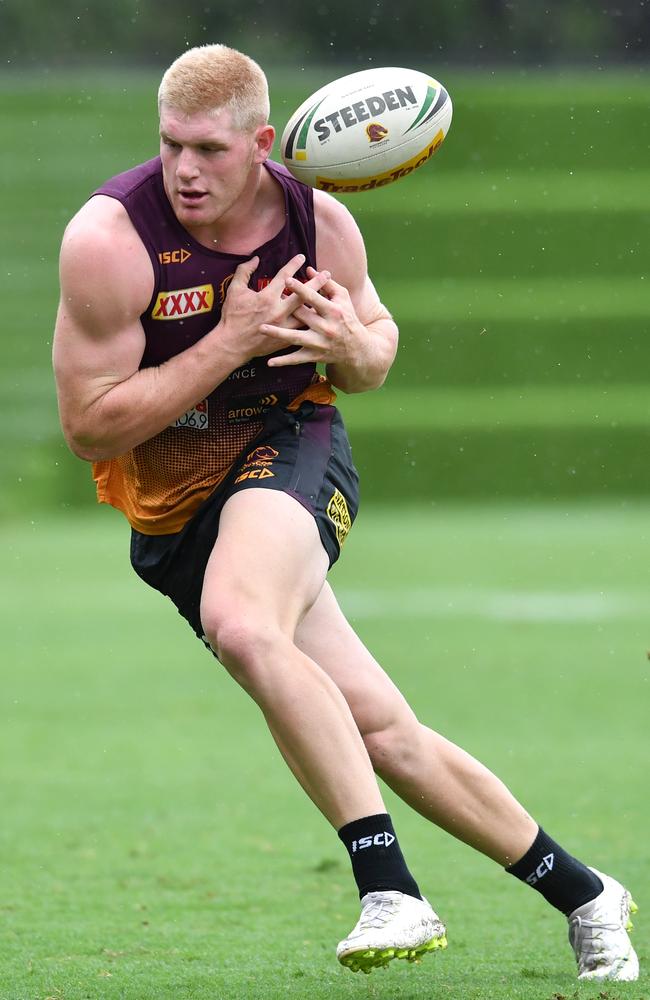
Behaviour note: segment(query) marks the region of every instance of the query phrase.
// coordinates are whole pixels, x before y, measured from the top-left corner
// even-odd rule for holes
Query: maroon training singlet
[[[314,363],[269,369],[266,357],[253,359],[235,371],[207,397],[156,436],[117,458],[94,463],[93,470],[99,501],[109,503],[123,511],[133,527],[145,534],[165,534],[179,531],[210,492],[223,479],[236,457],[261,430],[265,413],[275,404],[289,405],[305,398],[328,404],[335,397],[328,382],[317,374]],[[278,234],[248,255],[227,254],[201,245],[179,224],[164,190],[161,163],[158,157],[111,179],[94,193],[114,197],[123,204],[152,261],[155,278],[153,297],[140,318],[147,340],[140,368],[158,365],[193,345],[217,325],[228,286],[238,264],[256,255],[261,259],[249,285],[258,291],[297,253],[305,254],[306,262],[296,276],[306,278],[306,266],[316,266],[313,191],[293,178],[283,166],[267,161],[266,167],[283,188],[285,200],[285,224]]]

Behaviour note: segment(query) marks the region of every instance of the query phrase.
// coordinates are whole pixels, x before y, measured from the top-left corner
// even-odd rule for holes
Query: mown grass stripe
[[[423,317],[430,316],[432,325],[444,320],[476,320],[477,332],[484,330],[490,322],[502,319],[520,319],[524,322],[555,319],[622,318],[647,316],[650,308],[650,277],[641,276],[635,277],[610,277],[605,281],[598,277],[585,277],[577,280],[554,278],[532,279],[524,276],[510,279],[452,278],[440,280],[384,280],[382,284],[382,298],[400,322],[421,321]]]
[[[356,395],[340,396],[338,402],[348,424],[356,430],[384,427],[393,430],[424,429],[486,429],[503,430],[507,428],[603,428],[650,427],[650,398],[639,394],[637,386],[616,385],[574,387],[569,394],[565,387],[530,387],[514,386],[505,388],[485,387],[466,389],[435,389],[411,388],[403,391],[391,387],[387,387],[373,394],[371,398]]]
[[[495,588],[474,588],[469,585],[465,588],[421,587],[382,588],[370,586],[362,589],[344,589],[338,592],[338,597],[346,614],[354,619],[473,618],[507,622],[545,623],[550,622],[567,624],[620,619],[636,619],[644,614],[650,604],[650,591],[574,590],[559,589],[546,591],[526,590],[507,590]]]
[[[403,215],[417,207],[418,218],[434,220],[441,215],[463,215],[476,212],[582,212],[647,210],[650,185],[650,170],[577,169],[573,171],[546,168],[531,173],[494,169],[479,172],[465,169],[451,173],[436,172],[436,163],[431,163],[408,179],[408,185],[395,185],[372,193],[370,197],[349,194],[343,200],[361,220],[368,215]]]

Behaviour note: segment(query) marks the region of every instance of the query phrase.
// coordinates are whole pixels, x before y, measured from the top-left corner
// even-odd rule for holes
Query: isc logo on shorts
[[[214,303],[214,291],[212,283],[180,290],[160,292],[152,310],[151,317],[155,320],[172,320],[191,315],[197,315],[211,311]]]

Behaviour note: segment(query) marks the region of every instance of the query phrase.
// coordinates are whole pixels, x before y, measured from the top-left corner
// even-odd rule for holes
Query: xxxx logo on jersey
[[[154,320],[171,320],[192,315],[197,315],[211,311],[214,303],[214,291],[212,283],[185,289],[160,292],[153,307],[151,315]]]

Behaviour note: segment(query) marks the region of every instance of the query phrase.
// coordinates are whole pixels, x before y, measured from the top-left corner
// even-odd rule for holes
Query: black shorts
[[[227,476],[206,499],[179,533],[164,535],[145,535],[132,528],[130,556],[133,569],[148,584],[170,598],[201,640],[204,635],[200,619],[200,601],[206,567],[218,534],[220,513],[229,496],[246,489],[263,488],[283,491],[298,500],[314,517],[331,566],[335,562],[358,509],[358,478],[342,418],[335,407],[305,401],[295,413],[277,405],[269,411],[262,431],[239,456]]]

